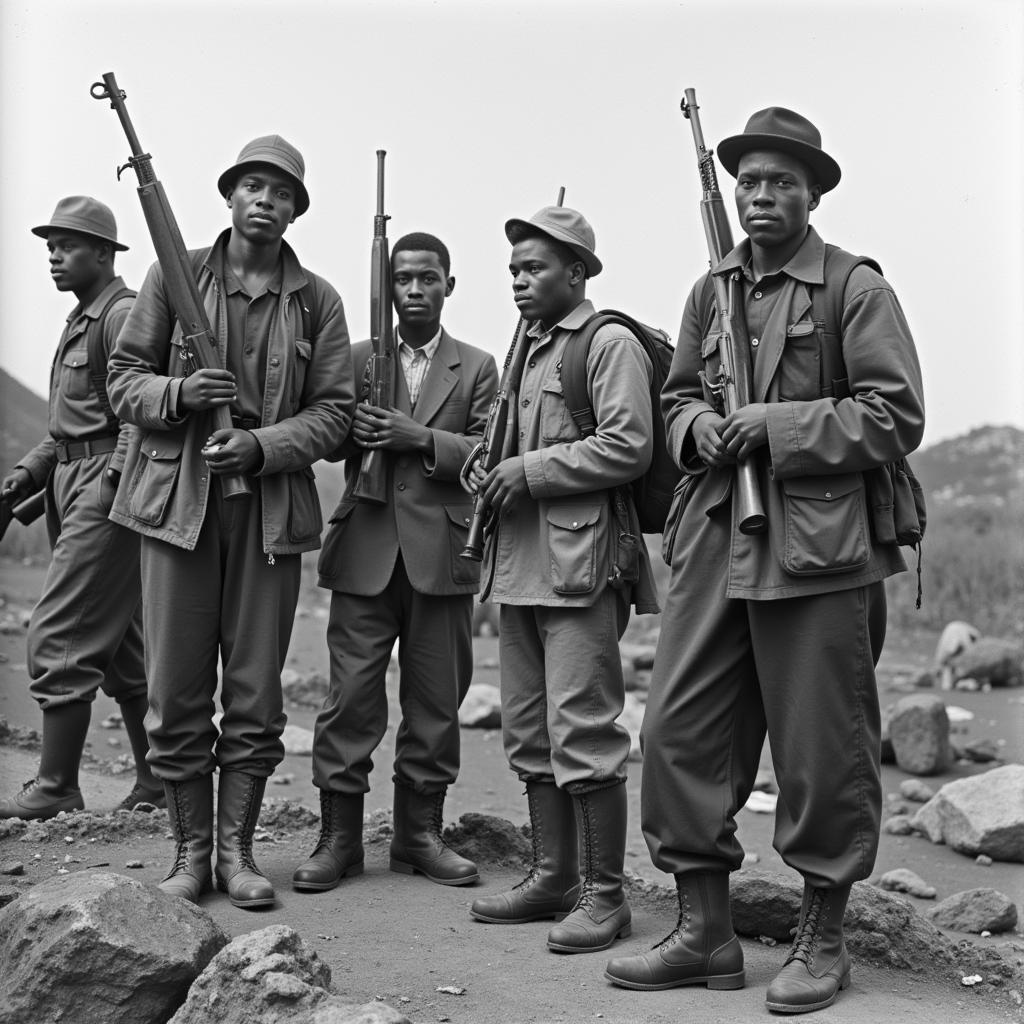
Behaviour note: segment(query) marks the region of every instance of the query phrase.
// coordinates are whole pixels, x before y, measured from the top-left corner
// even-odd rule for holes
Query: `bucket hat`
[[[279,135],[268,135],[256,138],[245,145],[239,154],[235,164],[222,173],[218,179],[217,186],[221,195],[226,196],[236,183],[243,168],[253,164],[268,164],[282,171],[295,181],[297,192],[296,216],[303,214],[309,208],[309,196],[304,184],[305,163],[301,153],[292,145]]]
[[[508,220],[505,225],[506,238],[514,245],[531,229],[538,230],[570,248],[584,263],[588,277],[593,277],[601,272],[603,265],[595,253],[595,234],[589,222],[576,210],[561,206],[547,206],[535,213],[528,221],[516,218]]]
[[[743,133],[723,139],[716,149],[723,167],[735,178],[741,157],[747,152],[758,149],[782,151],[799,159],[812,169],[823,192],[831,191],[840,181],[841,170],[837,162],[822,149],[820,132],[809,120],[791,110],[781,107],[769,107],[752,115],[748,121]]]
[[[40,237],[46,238],[51,231],[63,229],[95,237],[110,243],[116,251],[127,251],[128,247],[117,240],[117,229],[115,217],[110,208],[96,199],[86,196],[69,196],[59,201],[49,223],[31,228],[31,232]]]

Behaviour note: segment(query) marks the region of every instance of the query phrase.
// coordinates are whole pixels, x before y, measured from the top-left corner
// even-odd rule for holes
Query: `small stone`
[[[899,892],[903,892],[921,899],[934,899],[937,891],[934,887],[929,885],[915,873],[906,868],[899,868],[883,873],[878,885],[884,890]]]
[[[902,770],[915,775],[937,774],[948,768],[952,761],[949,739],[950,721],[945,703],[937,695],[913,694],[901,698],[894,706],[889,723],[889,732],[897,764]]]
[[[929,786],[919,779],[914,778],[903,780],[900,784],[900,794],[907,799],[919,803],[925,803],[935,795],[933,790]]]
[[[912,834],[913,830],[910,824],[910,818],[904,814],[899,814],[891,817],[884,822],[882,829],[884,833],[891,835],[904,836]]]
[[[23,863],[19,861],[10,861],[0,865],[0,874],[14,876],[25,875],[25,868]]]
[[[994,860],[989,856],[985,854],[979,854],[975,859],[975,863],[980,866],[987,867],[991,866]]]
[[[283,786],[290,785],[296,778],[295,774],[292,773],[274,774],[270,780],[273,785]]]
[[[971,987],[983,981],[983,977],[980,975],[975,974],[975,975],[964,976],[961,980],[963,985],[967,987]]]
[[[454,985],[438,986],[436,990],[439,993],[460,996],[466,994],[466,988]]]
[[[1000,749],[997,743],[991,739],[984,738],[971,741],[962,746],[962,755],[974,763],[987,763],[1000,759]]]
[[[758,935],[758,941],[767,947],[774,947],[778,944],[776,939],[770,936],[764,935]]]
[[[927,916],[936,926],[962,932],[977,934],[984,932],[1004,933],[1016,928],[1018,919],[1017,908],[1008,897],[992,888],[976,888],[957,893],[945,899],[927,912]]]
[[[119,748],[121,745],[121,741],[116,737],[109,737],[107,740],[107,745],[114,748]]]
[[[140,860],[135,859],[125,862],[125,868],[130,869],[140,869],[144,867],[144,863]]]
[[[758,853],[750,851],[745,853],[741,864],[741,868],[755,865],[760,862],[760,857]]]
[[[122,716],[117,713],[113,713],[102,720],[101,724],[101,728],[109,730],[114,730],[122,728],[123,721]]]

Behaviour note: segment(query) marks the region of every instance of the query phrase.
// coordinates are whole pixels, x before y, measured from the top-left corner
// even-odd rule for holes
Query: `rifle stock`
[[[371,340],[372,352],[369,363],[370,383],[369,401],[373,405],[387,409],[395,405],[396,348],[393,329],[391,271],[386,225],[389,218],[384,212],[384,159],[387,151],[377,150],[377,210],[374,220],[374,234],[371,256]],[[359,470],[352,494],[360,502],[381,505],[387,502],[387,465],[385,452],[379,449],[366,449],[362,456]]]
[[[170,303],[182,331],[182,356],[190,373],[200,369],[222,367],[217,346],[190,264],[182,237],[162,184],[156,177],[151,155],[143,151],[125,105],[126,94],[118,87],[113,72],[102,75],[103,81],[92,84],[91,95],[97,99],[109,99],[127,137],[132,154],[127,163],[118,168],[118,179],[125,167],[132,166],[139,181],[138,194],[157,258],[163,272]],[[220,480],[223,497],[228,501],[251,496],[252,487],[243,475],[221,475]],[[228,405],[211,408],[214,429],[232,429],[232,424]]]
[[[715,381],[703,378],[709,390],[722,398],[726,412],[731,413],[751,402],[752,390],[750,347],[743,310],[743,298],[739,275],[734,273],[727,280],[712,274],[718,320],[718,349],[720,357],[720,373]],[[694,89],[686,89],[681,106],[684,115],[691,123],[702,187],[701,213],[712,270],[733,247],[731,231],[718,183],[712,152],[705,147]],[[767,523],[753,461],[748,459],[737,464],[738,529],[748,535],[764,532]]]

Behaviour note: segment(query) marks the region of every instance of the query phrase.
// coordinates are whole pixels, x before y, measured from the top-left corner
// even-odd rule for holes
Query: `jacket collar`
[[[596,311],[592,302],[588,299],[584,299],[581,303],[563,317],[558,323],[546,331],[540,321],[531,322],[526,332],[528,337],[538,339],[553,335],[557,330],[572,331],[579,330]]]
[[[86,317],[92,319],[97,319],[112,296],[126,287],[123,277],[115,276],[96,298],[95,298],[84,308],[77,304],[67,318],[69,324],[74,323],[79,317]]]
[[[286,241],[282,240],[280,257],[281,277],[281,295],[286,296],[298,291],[308,283],[308,279],[293,250]],[[231,229],[227,228],[219,235],[210,250],[203,264],[222,284],[225,280],[225,255]]]
[[[425,424],[429,422],[448,397],[458,382],[458,375],[453,371],[461,362],[456,344],[449,334],[442,329],[437,349],[424,378],[413,417],[418,422]]]
[[[814,228],[809,226],[806,237],[800,247],[780,272],[790,277],[809,285],[822,285],[824,280],[825,244]],[[725,258],[712,270],[715,275],[722,275],[734,270],[742,270],[750,264],[751,254],[750,239],[744,239],[728,253]]]

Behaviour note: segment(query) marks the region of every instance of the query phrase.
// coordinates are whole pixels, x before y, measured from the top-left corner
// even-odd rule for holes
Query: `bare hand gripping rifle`
[[[752,396],[750,346],[743,309],[743,297],[740,276],[737,271],[724,280],[721,275],[711,274],[718,318],[718,348],[720,359],[720,372],[715,380],[710,380],[701,372],[702,379],[712,394],[722,397],[727,415],[750,403]],[[691,123],[703,193],[700,205],[712,271],[733,248],[731,230],[718,183],[712,152],[706,148],[700,123],[694,89],[687,89],[680,107]],[[737,464],[737,490],[739,530],[744,534],[758,534],[766,529],[767,523],[753,462],[749,459]]]
[[[397,355],[393,326],[391,268],[386,223],[389,218],[384,212],[384,162],[386,151],[377,149],[377,209],[374,219],[374,233],[371,255],[371,353],[368,366],[370,381],[368,401],[375,406],[389,410],[396,403],[395,380]],[[387,500],[387,467],[386,454],[382,449],[364,449],[357,479],[352,492],[355,499],[364,503],[383,505]]]
[[[89,91],[96,100],[108,99],[118,116],[132,152],[128,162],[117,170],[118,180],[126,167],[131,166],[136,173],[139,182],[138,193],[157,258],[163,272],[170,303],[182,331],[181,353],[189,373],[199,369],[222,368],[217,346],[179,229],[162,184],[157,180],[150,155],[143,150],[128,114],[125,103],[126,94],[118,87],[113,73],[103,74],[103,81],[94,83]],[[223,497],[228,500],[250,497],[253,490],[244,475],[220,475]],[[211,408],[214,430],[232,429],[228,405]]]
[[[482,440],[473,448],[459,475],[464,482],[468,480],[474,464],[478,462],[485,474],[491,472],[501,461],[508,424],[512,395],[519,389],[529,345],[524,337],[520,343],[526,324],[520,316],[503,367],[500,385],[490,407]],[[466,545],[459,557],[478,562],[482,560],[486,524],[488,519],[488,510],[478,489],[474,497],[473,512]],[[563,206],[565,187],[560,187],[556,206]]]

